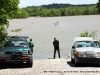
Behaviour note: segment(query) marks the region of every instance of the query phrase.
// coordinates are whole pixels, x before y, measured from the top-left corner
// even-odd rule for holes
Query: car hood
[[[8,51],[23,51],[28,50],[28,48],[22,47],[4,47],[0,49],[0,51],[5,51],[3,52]]]
[[[90,47],[86,47],[82,48],[76,48],[76,52],[87,52],[85,53],[90,54],[99,53],[100,52],[100,48]]]

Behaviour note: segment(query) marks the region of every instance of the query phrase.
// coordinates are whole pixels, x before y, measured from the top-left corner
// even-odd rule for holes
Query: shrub
[[[23,30],[20,28],[18,28],[14,30],[11,30],[11,32],[19,32]]]
[[[97,34],[98,30],[94,30],[96,31],[92,31],[90,34],[88,31],[86,31],[82,33],[80,33],[80,37],[91,37],[96,38],[97,36]]]

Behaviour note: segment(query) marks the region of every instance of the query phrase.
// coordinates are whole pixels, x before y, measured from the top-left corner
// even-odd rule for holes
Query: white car
[[[88,37],[78,37],[74,38],[74,43],[71,50],[71,62],[76,64],[75,65],[75,66],[79,66],[80,63],[94,63],[99,64],[100,62],[100,43],[96,40],[92,39],[94,38]]]

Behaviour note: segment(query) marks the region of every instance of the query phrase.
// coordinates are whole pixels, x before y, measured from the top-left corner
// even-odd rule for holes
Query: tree
[[[43,7],[40,15],[41,17],[45,17],[50,16],[50,10],[48,10],[44,8],[43,10]]]
[[[14,17],[16,18],[27,18],[29,16],[28,12],[22,9],[20,11],[22,12]],[[12,18],[13,18],[13,17],[12,16]]]
[[[100,13],[100,0],[98,0],[97,5],[99,15]]]
[[[68,14],[67,9],[65,8],[60,8],[59,10],[61,14],[61,16],[67,16]]]
[[[98,14],[96,4],[90,4],[82,5],[78,5],[64,4],[52,4],[48,5],[36,6],[29,6],[25,8],[21,8],[23,9],[28,13],[29,17],[36,16],[46,17],[61,16],[65,16],[80,15],[85,15]]]
[[[12,19],[11,18],[12,15],[16,15],[20,12],[17,10],[19,10],[18,6],[19,2],[19,0],[1,0],[0,3],[0,45],[7,39],[8,35],[7,31],[6,30],[9,25],[9,23],[8,19]]]
[[[55,8],[51,9],[51,12],[50,12],[52,16],[60,16],[60,11],[59,13],[58,9],[53,9]]]

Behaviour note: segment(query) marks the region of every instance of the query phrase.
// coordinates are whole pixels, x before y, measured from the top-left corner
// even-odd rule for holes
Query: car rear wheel
[[[32,55],[30,55],[27,63],[27,67],[30,67],[31,68],[33,64],[33,59]]]

